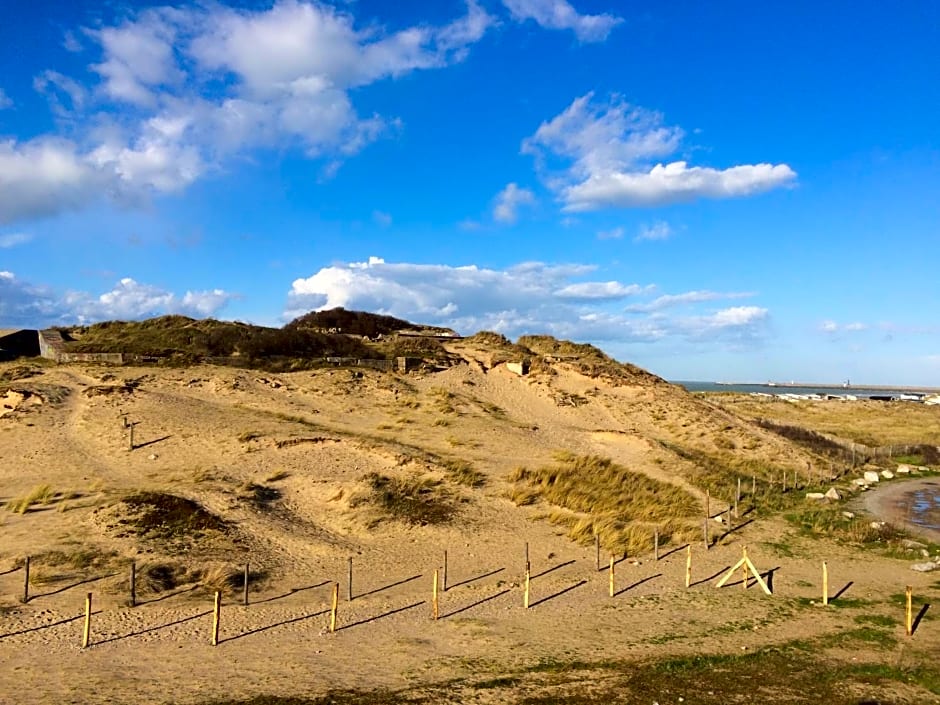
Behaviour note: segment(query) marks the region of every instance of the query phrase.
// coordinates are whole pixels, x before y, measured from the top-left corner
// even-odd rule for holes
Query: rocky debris
[[[843,517],[850,520],[855,518],[855,514],[853,512],[847,511],[843,511],[842,514]]]
[[[889,480],[894,478],[896,476],[889,470],[885,470],[881,472],[881,477],[884,479]]]
[[[852,483],[857,486],[862,487],[867,487],[868,484],[865,479],[861,478],[857,478],[852,480]]]
[[[825,498],[830,500],[837,501],[841,500],[842,498],[841,494],[839,493],[837,489],[833,487],[828,490],[825,494]]]
[[[901,545],[905,548],[914,549],[922,549],[926,548],[926,544],[910,539],[905,539],[901,541]]]
[[[930,572],[935,570],[940,569],[940,562],[926,562],[912,565],[911,568],[912,570],[920,572]]]
[[[811,493],[806,493],[805,498],[813,500],[823,500],[826,498],[825,494],[818,492],[809,492]]]
[[[899,474],[909,474],[912,470],[911,466],[904,464],[897,466],[896,471]]]
[[[863,476],[865,482],[869,484],[873,484],[879,482],[880,478],[879,474],[874,471],[866,471]]]
[[[886,522],[880,521],[874,521],[870,523],[871,528],[878,530],[882,529],[886,526]]]

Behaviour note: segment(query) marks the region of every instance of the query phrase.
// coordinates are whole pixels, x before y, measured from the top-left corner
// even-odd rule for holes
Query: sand
[[[756,521],[719,540],[710,551],[694,546],[693,587],[685,589],[685,545],[667,544],[657,562],[648,551],[617,563],[615,598],[592,547],[577,545],[545,519],[549,506],[517,507],[507,499],[507,476],[515,466],[548,463],[557,449],[605,455],[651,477],[687,486],[686,467],[663,452],[656,439],[738,449],[745,455],[806,462],[793,446],[677,389],[606,385],[562,369],[549,382],[467,363],[442,372],[402,376],[338,369],[275,375],[209,366],[180,369],[45,367],[38,376],[12,382],[8,413],[0,419],[0,500],[21,497],[40,484],[79,495],[21,513],[0,511],[0,701],[21,703],[189,703],[266,694],[313,696],[335,689],[409,689],[461,679],[465,702],[505,702],[504,691],[466,690],[469,684],[550,662],[646,659],[705,653],[734,653],[842,632],[853,625],[853,608],[825,611],[818,606],[821,560],[828,560],[832,590],[864,602],[863,611],[897,611],[889,597],[911,583],[919,595],[937,595],[936,578],[910,571],[909,563],[802,536],[781,518]],[[459,519],[441,526],[414,526],[380,518],[354,501],[368,473],[436,473],[430,455],[471,461],[489,480],[481,489],[458,487]],[[231,527],[222,535],[165,543],[126,534],[120,523],[121,499],[141,490],[167,492],[195,500]],[[242,606],[239,588],[225,589],[219,647],[210,646],[212,590],[191,581],[161,592],[141,592],[138,606],[128,606],[129,561],[140,568],[167,561],[194,569],[253,567],[250,606]],[[714,583],[741,555],[743,543],[760,570],[773,572],[773,597],[734,579],[721,590]],[[891,658],[907,664],[940,652],[940,632],[928,619],[921,635]],[[430,603],[433,571],[443,567],[443,551],[448,550],[448,590],[441,597],[441,619],[433,621]],[[92,646],[81,650],[82,613],[87,592],[93,593]],[[267,507],[245,498],[249,482],[275,489],[278,499]],[[523,610],[524,545],[528,542],[532,566],[532,607]],[[30,601],[22,605],[22,557],[35,556]],[[327,631],[332,583],[340,584],[339,631]],[[135,423],[135,449],[129,450],[122,415]],[[347,601],[348,558],[354,559],[353,601]],[[29,405],[24,390],[43,400]]]

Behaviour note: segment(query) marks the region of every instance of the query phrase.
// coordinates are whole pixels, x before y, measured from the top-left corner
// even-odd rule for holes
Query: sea
[[[837,396],[854,396],[859,398],[882,397],[922,396],[937,391],[925,388],[920,389],[908,387],[873,386],[869,387],[862,386],[818,385],[786,383],[725,383],[694,381],[677,381],[672,382],[691,392],[722,392],[807,395],[813,394]]]

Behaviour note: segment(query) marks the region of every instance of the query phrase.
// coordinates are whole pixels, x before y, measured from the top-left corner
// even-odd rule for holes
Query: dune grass
[[[440,479],[427,475],[411,475],[399,477],[372,472],[360,479],[369,487],[365,492],[359,493],[350,500],[350,507],[371,506],[380,513],[371,524],[378,524],[384,519],[390,518],[412,525],[425,525],[444,524],[450,522],[455,516],[457,509],[455,498]]]
[[[569,538],[583,544],[590,543],[596,534],[606,549],[612,552],[637,552],[651,547],[654,526],[659,528],[663,543],[673,536],[684,536],[691,528],[687,520],[700,514],[699,502],[682,488],[658,481],[614,463],[610,459],[592,455],[581,456],[565,451],[555,453],[555,463],[536,469],[516,468],[508,478],[513,484],[509,497],[518,504],[531,504],[541,499],[556,508],[548,514],[549,521],[566,527]]]
[[[70,492],[65,492],[54,490],[49,484],[42,484],[36,486],[25,495],[9,500],[4,507],[9,511],[19,514],[24,514],[31,510],[35,505],[41,505],[46,506],[55,503],[80,497],[80,493]]]

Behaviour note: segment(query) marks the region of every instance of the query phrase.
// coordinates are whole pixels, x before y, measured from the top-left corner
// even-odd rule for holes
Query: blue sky
[[[301,312],[340,304],[472,332],[543,333],[589,342],[670,379],[843,381],[940,386],[940,224],[940,4],[930,1],[897,3],[616,2],[612,0],[250,1],[185,4],[10,0],[0,24],[0,327],[38,326],[177,313],[280,325]]]

